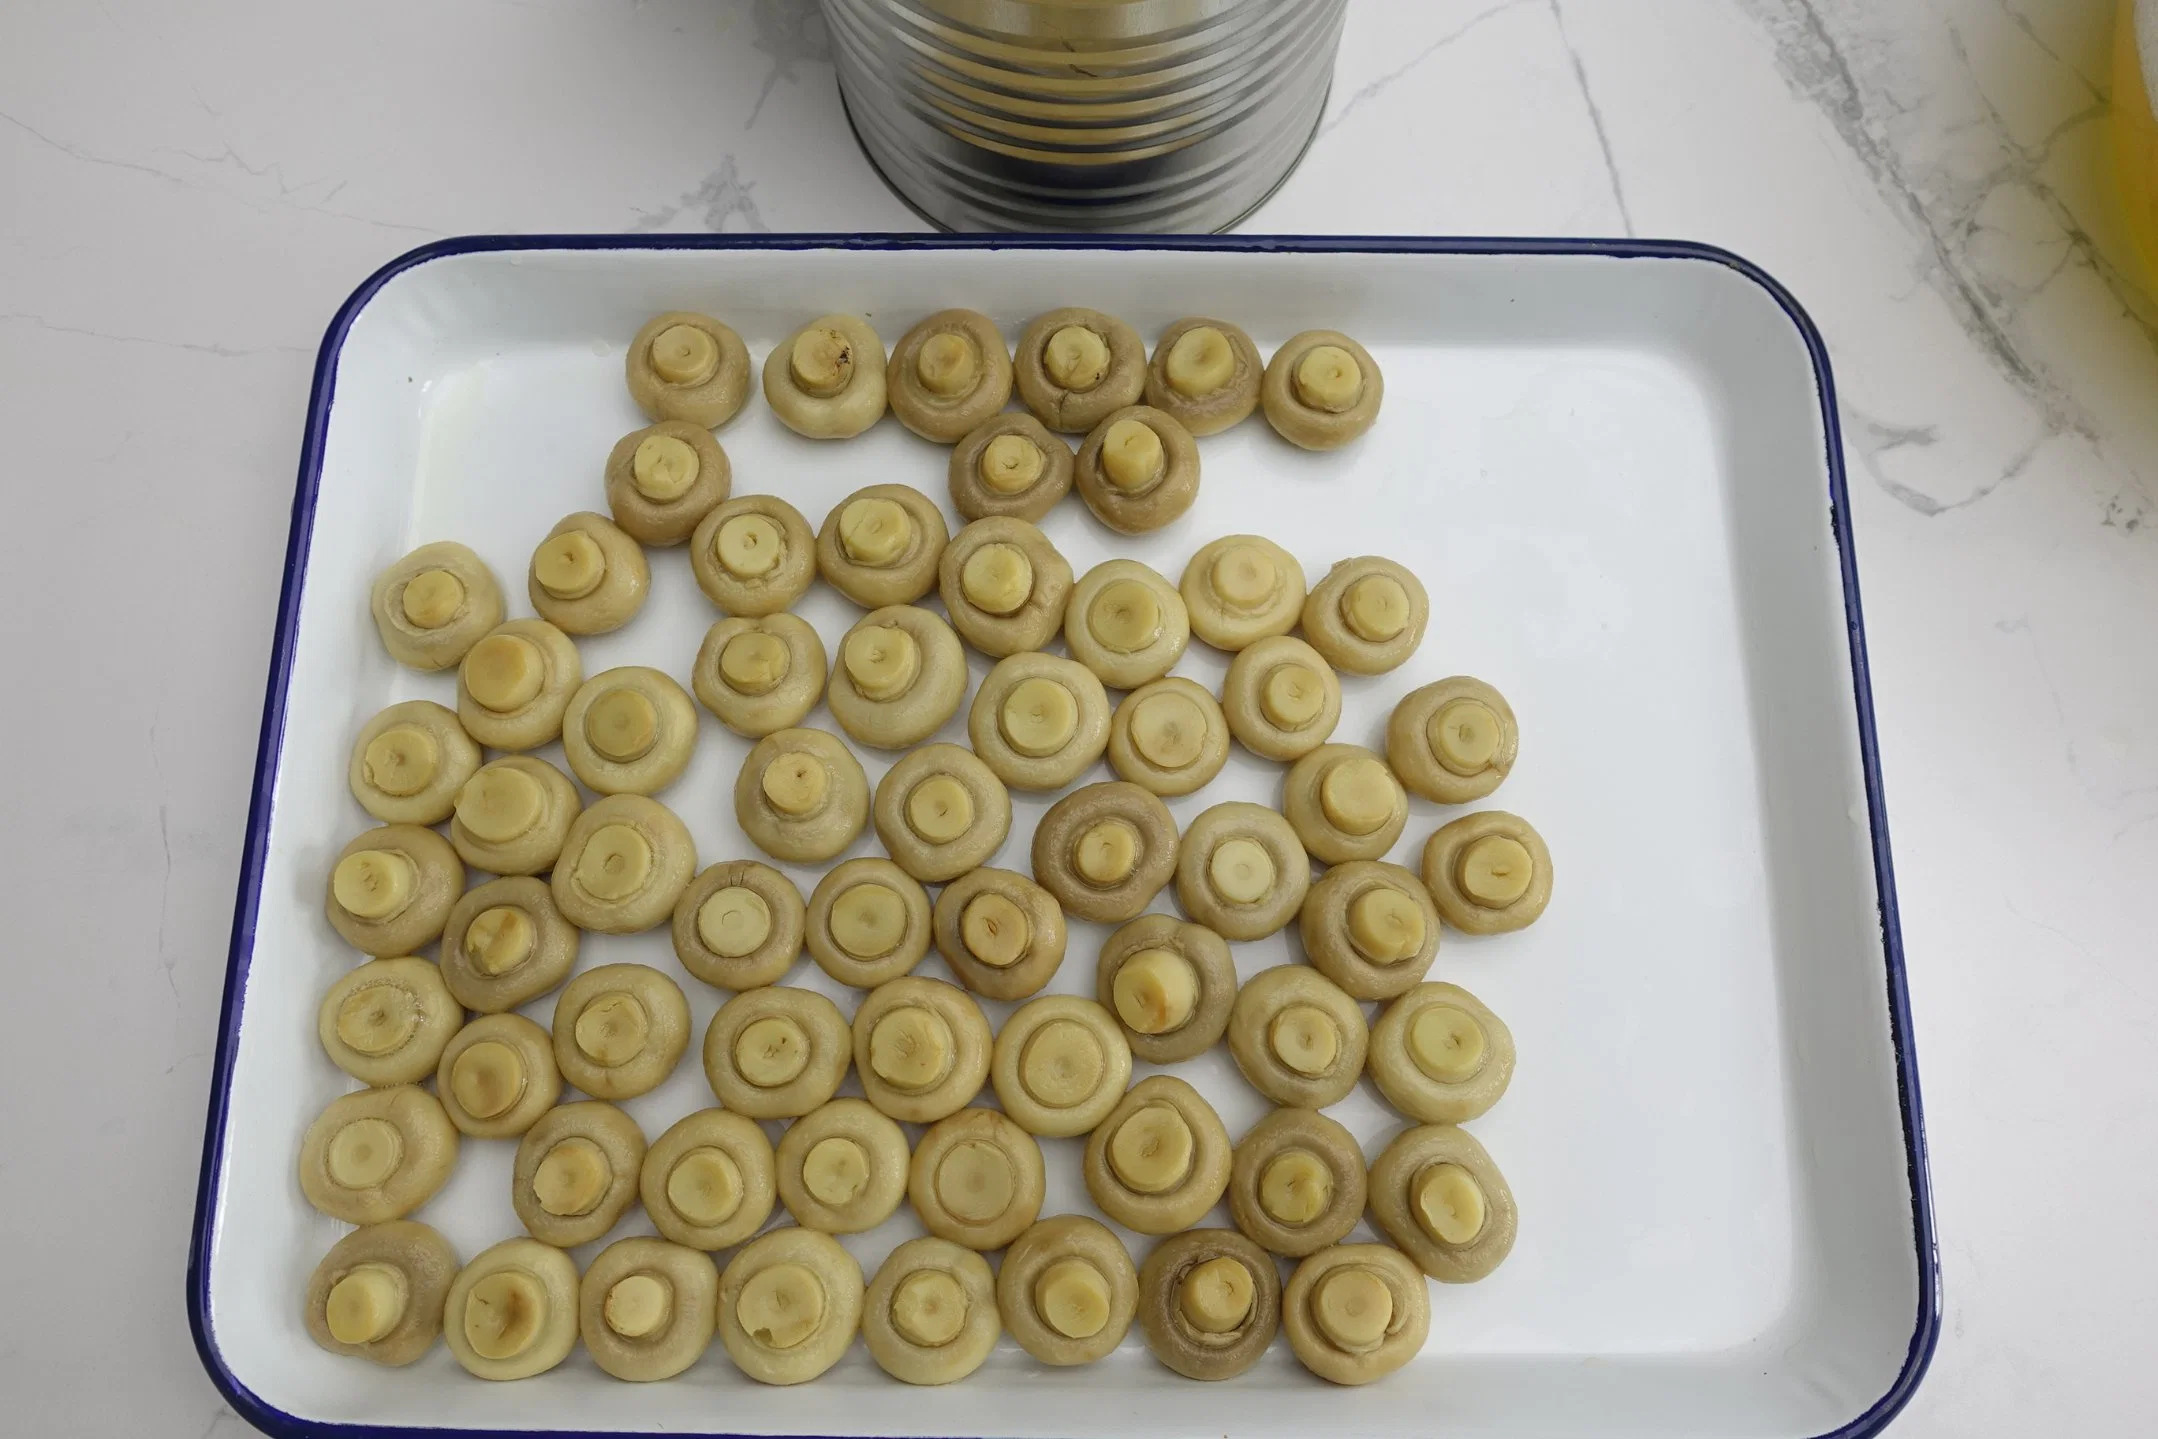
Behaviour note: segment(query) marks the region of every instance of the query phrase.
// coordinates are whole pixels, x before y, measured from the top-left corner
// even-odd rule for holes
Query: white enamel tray
[[[240,1413],[278,1434],[468,1431],[956,1436],[1368,1434],[1762,1436],[1872,1433],[1907,1399],[1931,1350],[1937,1307],[1922,1141],[1832,397],[1819,336],[1775,283],[1729,255],[1682,245],[1217,239],[1094,243],[835,238],[664,239],[460,240],[413,253],[358,290],[324,341],[301,471],[238,908],[189,1283],[197,1338],[208,1369]],[[580,1353],[547,1376],[503,1386],[470,1379],[440,1346],[413,1368],[389,1372],[317,1350],[299,1318],[306,1275],[345,1228],[308,1208],[293,1174],[302,1129],[348,1083],[313,1038],[320,994],[356,961],[320,914],[329,859],[369,821],[345,790],[347,749],[364,718],[397,699],[452,699],[453,681],[391,663],[366,614],[371,577],[418,542],[457,538],[481,553],[521,614],[529,551],[563,513],[598,508],[608,447],[642,422],[623,387],[623,346],[650,313],[682,307],[721,315],[762,355],[803,319],[832,310],[866,313],[888,341],[929,310],[968,305],[1016,332],[1031,313],[1073,303],[1117,313],[1148,336],[1185,313],[1233,318],[1267,351],[1301,328],[1355,333],[1386,371],[1385,411],[1368,437],[1330,456],[1292,450],[1258,418],[1202,443],[1203,490],[1187,518],[1151,537],[1118,538],[1070,498],[1044,524],[1077,569],[1128,554],[1174,578],[1204,540],[1262,532],[1297,553],[1314,581],[1338,558],[1381,552],[1411,565],[1431,591],[1433,621],[1420,653],[1393,676],[1350,681],[1338,739],[1382,747],[1385,715],[1407,689],[1459,672],[1496,683],[1521,716],[1521,762],[1487,806],[1529,817],[1553,850],[1556,896],[1536,926],[1486,940],[1448,934],[1431,976],[1468,986],[1510,1023],[1520,1054],[1512,1091],[1472,1128],[1509,1177],[1522,1213],[1512,1258],[1483,1284],[1433,1288],[1430,1343],[1403,1372],[1354,1392],[1309,1377],[1280,1341],[1249,1375],[1211,1386],[1173,1377],[1137,1339],[1090,1369],[1044,1368],[1009,1341],[966,1383],[923,1391],[886,1379],[860,1346],[816,1384],[779,1390],[747,1382],[718,1348],[674,1382],[618,1384]],[[841,495],[870,482],[912,483],[948,507],[945,452],[887,420],[856,441],[816,444],[785,432],[758,396],[722,434],[738,492],[781,493],[816,523]],[[624,631],[582,642],[586,671],[642,662],[682,677],[715,614],[678,549],[654,552],[651,602]],[[468,1141],[451,1184],[419,1213],[467,1255],[520,1231],[506,1193],[512,1143]],[[695,760],[663,799],[688,821],[703,863],[751,855],[728,798],[747,744],[706,718]],[[1281,769],[1239,751],[1212,786],[1171,806],[1181,821],[1226,798],[1276,803]],[[1180,1067],[1240,1134],[1266,1107],[1219,1050]],[[711,1100],[693,1048],[664,1087],[625,1106],[650,1135]],[[585,941],[581,966],[635,959],[680,974],[664,932]],[[1401,1124],[1367,1085],[1332,1110],[1375,1153]],[[1050,1212],[1088,1212],[1074,1141],[1049,1141]],[[1055,992],[1090,993],[1102,926],[1076,923]],[[832,648],[858,610],[821,584],[800,606]],[[907,1209],[847,1246],[868,1269],[919,1228]],[[1021,797],[999,864],[1023,870],[1043,798]],[[1241,974],[1300,958],[1292,930],[1236,949]],[[1409,865],[1447,812],[1418,801],[1393,858]],[[1195,642],[1177,670],[1218,689],[1225,659]],[[682,975],[699,1031],[724,996]],[[855,1003],[804,959],[788,979]],[[651,1231],[636,1210],[609,1237]],[[861,751],[873,783],[892,757]]]

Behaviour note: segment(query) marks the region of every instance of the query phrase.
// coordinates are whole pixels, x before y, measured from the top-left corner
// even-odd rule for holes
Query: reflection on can
[[[843,97],[866,152],[904,199],[937,224],[961,230],[1207,231],[1227,227],[1262,201],[1292,168],[1318,124],[1347,0],[824,0]]]

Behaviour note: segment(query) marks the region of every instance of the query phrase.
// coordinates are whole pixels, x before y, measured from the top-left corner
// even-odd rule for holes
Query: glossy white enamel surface
[[[395,276],[358,316],[339,359],[231,1102],[211,1274],[213,1339],[229,1370],[269,1406],[309,1420],[446,1426],[826,1434],[1313,1433],[1812,1435],[1852,1421],[1895,1383],[1917,1318],[1918,1276],[1818,393],[1802,335],[1766,289],[1709,260],[1534,256],[602,251],[447,257]],[[1328,457],[1291,450],[1257,419],[1202,444],[1204,484],[1192,514],[1160,535],[1118,538],[1069,500],[1045,525],[1077,568],[1129,554],[1173,577],[1207,538],[1255,530],[1289,547],[1315,582],[1337,558],[1383,552],[1414,567],[1432,592],[1433,624],[1421,652],[1393,676],[1349,681],[1339,740],[1379,745],[1391,704],[1413,686],[1461,672],[1496,683],[1522,718],[1520,766],[1488,803],[1529,817],[1553,850],[1557,894],[1540,923],[1516,936],[1446,939],[1432,975],[1470,987],[1509,1022],[1521,1052],[1512,1092],[1474,1125],[1519,1197],[1522,1235],[1509,1263],[1480,1286],[1434,1289],[1431,1342],[1407,1371],[1348,1396],[1305,1375],[1281,1343],[1242,1380],[1203,1387],[1170,1376],[1136,1340],[1094,1370],[1045,1370],[1009,1343],[965,1385],[921,1392],[885,1379],[860,1347],[816,1385],[779,1391],[747,1383],[718,1350],[668,1385],[618,1385],[580,1355],[544,1378],[504,1387],[468,1379],[443,1350],[390,1375],[318,1352],[299,1325],[300,1286],[342,1228],[307,1209],[291,1173],[301,1129],[345,1085],[312,1038],[319,993],[354,961],[319,915],[328,857],[367,821],[343,787],[350,736],[382,704],[453,692],[386,659],[364,611],[373,572],[417,542],[462,539],[492,564],[519,614],[530,548],[564,512],[597,508],[607,446],[641,422],[621,384],[623,342],[655,309],[704,308],[738,327],[756,360],[795,323],[828,309],[866,312],[889,342],[922,313],[951,304],[986,309],[1012,334],[1033,310],[1078,302],[1121,314],[1147,335],[1186,312],[1236,319],[1268,350],[1295,330],[1322,325],[1356,333],[1386,370],[1387,406],[1368,438]],[[855,442],[816,445],[785,432],[758,398],[722,435],[739,492],[778,492],[816,522],[839,496],[868,482],[911,482],[945,503],[944,454],[888,420]],[[712,611],[678,550],[653,553],[653,600],[626,630],[582,643],[587,671],[637,662],[685,675]],[[727,798],[746,745],[706,718],[696,758],[664,799],[688,821],[704,863],[750,855]],[[420,1213],[468,1254],[519,1231],[507,1199],[509,1144],[469,1142],[453,1183]],[[580,966],[642,959],[682,979],[699,1032],[722,997],[684,976],[661,933],[587,940]],[[1219,1050],[1181,1067],[1238,1134],[1265,1109]],[[1171,806],[1181,821],[1226,798],[1274,802],[1281,770],[1238,751],[1214,785]],[[693,1048],[666,1086],[626,1106],[651,1135],[710,1099]],[[1333,1110],[1375,1153],[1400,1123],[1366,1085]],[[1088,1212],[1073,1141],[1049,1141],[1050,1211]],[[1090,994],[1101,927],[1076,923],[1056,990]],[[801,606],[831,647],[859,611],[821,585]],[[847,1244],[869,1269],[917,1228],[908,1212]],[[1042,799],[1021,797],[1000,864],[1021,869]],[[1393,858],[1410,863],[1446,812],[1419,801]],[[1242,974],[1298,957],[1289,935],[1236,948]],[[1177,671],[1218,687],[1224,658],[1195,644]],[[788,979],[854,1002],[805,960]],[[861,752],[873,781],[889,757]]]

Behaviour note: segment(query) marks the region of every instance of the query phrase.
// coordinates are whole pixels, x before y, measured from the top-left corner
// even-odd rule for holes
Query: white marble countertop
[[[1937,1192],[1946,1315],[1938,1359],[1896,1435],[2128,1434],[2158,1408],[2158,1251],[2147,1230],[2158,1196],[2158,786],[2158,309],[2132,291],[2107,214],[2107,0],[1669,0],[1652,11],[1587,0],[1357,0],[1326,122],[1305,166],[1249,223],[1250,230],[1684,237],[1734,248],[1785,281],[1825,330],[1838,370]],[[789,0],[382,0],[366,5],[104,2],[0,9],[0,459],[10,495],[0,625],[14,682],[0,725],[15,772],[3,839],[12,1022],[0,1051],[11,1302],[0,1308],[0,1388],[24,1433],[236,1435],[190,1348],[181,1280],[259,706],[314,345],[344,294],[380,263],[428,238],[472,231],[919,229],[860,159],[838,107],[820,21]]]

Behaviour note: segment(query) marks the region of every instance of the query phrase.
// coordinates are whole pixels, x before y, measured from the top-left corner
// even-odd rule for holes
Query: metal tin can
[[[1347,0],[824,0],[842,96],[866,154],[904,200],[937,225],[958,230],[1209,231],[1228,227],[1263,201],[1293,168],[1317,127],[1330,82]]]

